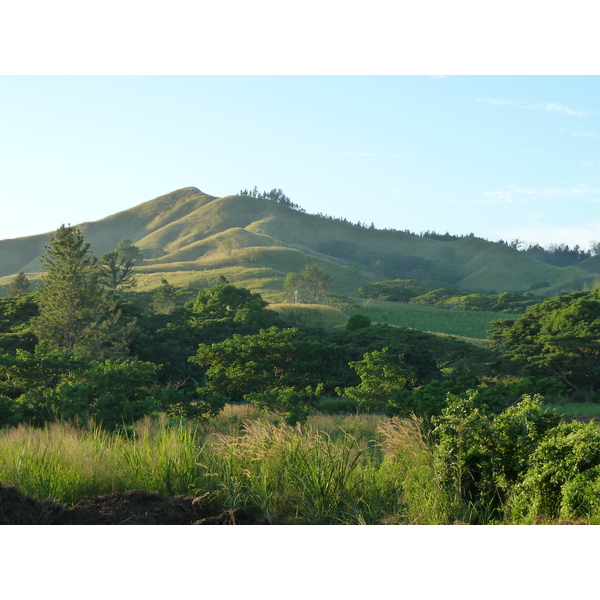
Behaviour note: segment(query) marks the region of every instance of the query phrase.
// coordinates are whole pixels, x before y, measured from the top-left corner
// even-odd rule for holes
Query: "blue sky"
[[[380,227],[477,235],[491,240],[519,238],[527,242],[586,244],[600,238],[600,78],[593,76],[368,76],[0,76],[0,165],[0,239],[52,231],[61,225],[99,219],[182,187],[193,186],[218,197],[256,186],[261,190],[277,187],[309,212],[341,216]]]

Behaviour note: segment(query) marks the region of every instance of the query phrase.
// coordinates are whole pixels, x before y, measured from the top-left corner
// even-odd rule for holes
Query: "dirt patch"
[[[136,491],[121,493],[113,493],[105,496],[84,498],[71,509],[49,500],[41,501],[25,496],[16,487],[0,485],[0,524],[9,525],[25,524],[42,525],[48,524],[63,525],[210,525],[265,524],[243,509],[236,509],[220,512],[199,498],[185,497],[170,497],[148,492]]]
[[[23,495],[16,487],[0,485],[0,525],[24,525],[57,524],[62,522],[68,512],[66,508],[59,504],[48,500],[44,501],[40,501]]]

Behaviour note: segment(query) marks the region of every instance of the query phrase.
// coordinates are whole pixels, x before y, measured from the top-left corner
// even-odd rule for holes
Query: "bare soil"
[[[136,491],[121,493],[112,493],[104,496],[84,498],[71,509],[50,500],[41,501],[24,495],[15,486],[4,486],[0,484],[0,525],[19,525],[23,524],[38,525],[226,525],[267,524],[255,518],[243,509],[219,511],[201,499],[189,497],[170,497],[148,492]]]

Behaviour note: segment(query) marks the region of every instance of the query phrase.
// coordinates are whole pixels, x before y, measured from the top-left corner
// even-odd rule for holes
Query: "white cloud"
[[[478,102],[485,102],[494,106],[505,106],[509,105],[518,108],[530,110],[544,110],[549,112],[572,116],[584,116],[594,114],[588,111],[576,110],[570,107],[553,102],[542,104],[527,104],[520,101],[505,99],[498,99],[488,98],[486,99],[477,99]]]
[[[570,108],[556,103],[549,103],[545,105],[545,109],[551,112],[556,112],[562,114],[570,115],[575,116],[584,116],[590,113],[584,111],[576,110]]]
[[[515,185],[509,185],[505,190],[497,190],[483,193],[485,197],[492,200],[473,200],[472,203],[508,203],[538,201],[542,199],[561,199],[568,200],[581,199],[592,202],[600,202],[600,189],[592,189],[585,186],[575,186],[571,188],[554,188],[534,189],[526,188]]]
[[[593,168],[599,168],[600,166],[600,160],[595,160],[597,161],[582,161],[582,164],[585,166]]]

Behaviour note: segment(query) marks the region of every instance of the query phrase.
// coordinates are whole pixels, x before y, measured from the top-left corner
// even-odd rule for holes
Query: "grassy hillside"
[[[307,214],[272,201],[244,196],[213,197],[191,187],[179,190],[81,227],[94,252],[99,255],[111,250],[123,239],[128,238],[143,251],[145,259],[138,268],[139,290],[153,289],[165,276],[172,284],[202,288],[212,284],[223,274],[231,282],[262,293],[271,301],[284,301],[283,280],[289,271],[300,271],[308,264],[316,263],[333,277],[332,293],[353,294],[361,285],[385,279],[416,278],[433,287],[452,287],[475,292],[528,290],[533,286],[541,294],[580,287],[594,276],[592,272],[572,267],[566,268],[553,267],[506,246],[471,237],[445,242],[411,236],[403,233],[370,229],[319,216]],[[41,269],[40,258],[49,239],[47,234],[0,241],[0,285],[4,290],[16,272],[24,271],[34,283]]]
[[[373,322],[411,328],[431,333],[444,334],[465,338],[471,341],[487,339],[487,332],[491,327],[491,322],[500,319],[516,318],[520,315],[485,311],[459,311],[419,305],[408,303],[389,302],[376,300],[365,300],[359,311],[370,317]]]

